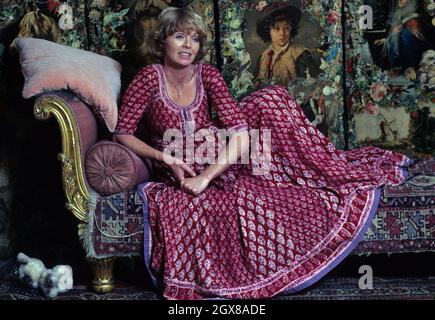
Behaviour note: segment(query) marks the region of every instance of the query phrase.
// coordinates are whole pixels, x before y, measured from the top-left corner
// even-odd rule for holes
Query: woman
[[[144,158],[155,159],[158,182],[145,183],[137,188],[144,202],[145,222],[145,259],[154,279],[162,285],[164,297],[171,299],[198,299],[208,297],[245,298],[262,298],[300,290],[315,282],[338,263],[349,253],[366,231],[378,204],[380,187],[386,184],[399,184],[406,178],[400,169],[409,162],[405,156],[371,147],[345,152],[337,150],[305,117],[293,98],[282,87],[274,86],[259,90],[236,104],[217,69],[199,61],[204,53],[206,29],[200,17],[188,9],[166,8],[159,17],[157,38],[148,47],[160,63],[143,68],[131,83],[124,98],[114,139]],[[205,142],[196,135],[193,141],[189,135],[194,132],[211,141],[219,133],[218,128],[231,129],[232,134],[227,145],[218,154],[217,164],[200,161]],[[249,128],[253,134],[255,129],[260,129],[260,143],[251,144],[251,156],[257,151],[263,154],[263,172],[257,168],[258,156],[250,160],[248,164],[230,165],[249,150]],[[147,144],[133,136],[140,121],[147,127],[148,135]],[[177,152],[187,143],[197,148],[193,156],[190,148],[177,159],[168,153],[168,149]],[[183,134],[174,141],[165,137],[169,130]],[[216,122],[209,116],[208,103],[212,104],[217,114]],[[266,129],[270,130],[270,146],[267,145],[267,134],[262,134]],[[176,149],[169,148],[177,141]],[[266,152],[271,151],[269,160]]]

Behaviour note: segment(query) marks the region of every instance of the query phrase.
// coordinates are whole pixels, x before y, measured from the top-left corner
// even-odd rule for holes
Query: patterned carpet
[[[295,295],[275,297],[273,300],[392,300],[433,300],[435,297],[435,278],[375,278],[373,280],[373,289],[369,290],[362,290],[358,288],[358,278],[329,278],[300,293]],[[55,298],[57,300],[161,300],[161,296],[154,292],[135,287],[121,285],[116,287],[113,292],[105,294],[98,294],[91,291],[85,286],[81,285],[76,285],[74,289],[62,294]],[[37,290],[29,288],[14,278],[10,277],[0,282],[0,300],[45,300],[44,296]]]
[[[348,261],[314,285],[297,294],[276,297],[272,300],[435,300],[435,279],[431,267],[423,268],[423,265],[429,264],[433,257],[430,253],[425,255],[413,255],[404,260],[399,257],[379,260],[379,257],[366,258],[354,257],[353,261]],[[133,265],[138,269],[142,269],[136,265],[118,264],[116,268],[124,274],[129,274],[130,278],[124,278],[117,281],[115,289],[111,293],[103,294],[94,293],[86,284],[91,282],[87,277],[76,277],[77,285],[71,290],[56,297],[55,300],[162,300],[162,296],[157,292],[150,290],[141,272],[132,272]],[[0,300],[45,300],[43,294],[37,289],[30,288],[15,277],[13,272],[17,265],[13,258],[7,261],[0,261]],[[373,277],[373,289],[361,290],[358,285],[358,278],[347,269],[354,271],[356,265],[360,265],[364,261],[373,266],[382,277]],[[400,270],[399,265],[403,265],[408,272],[411,268],[406,262],[410,260],[417,264],[418,268],[412,270],[416,271],[421,270],[418,277],[412,277]],[[382,263],[387,268],[394,267],[398,272],[390,277],[384,276],[386,271],[379,267]],[[75,270],[83,274],[83,270],[77,269]]]
[[[376,253],[399,253],[412,252],[435,251],[435,159],[425,161],[417,159],[409,169],[409,179],[404,183],[398,186],[386,186],[383,190],[382,198],[376,214],[364,238],[353,252],[353,254]]]
[[[297,295],[277,297],[274,299],[285,300],[392,300],[433,300],[435,297],[435,278],[375,278],[373,280],[373,289],[362,290],[358,286],[358,278],[332,278],[326,279],[321,283]]]

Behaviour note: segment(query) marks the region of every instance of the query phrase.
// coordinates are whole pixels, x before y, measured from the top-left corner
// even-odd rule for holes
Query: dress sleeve
[[[154,70],[151,66],[147,66],[140,71],[134,78],[127,89],[122,101],[118,117],[118,121],[114,134],[126,134],[131,135],[135,133],[139,122],[147,108],[151,95],[154,76]]]
[[[204,87],[211,102],[213,107],[217,114],[219,123],[221,127],[226,129],[231,130],[235,133],[244,130],[248,129],[248,125],[244,116],[234,99],[232,97],[222,76],[216,68],[208,64],[204,64],[203,73],[203,81]]]

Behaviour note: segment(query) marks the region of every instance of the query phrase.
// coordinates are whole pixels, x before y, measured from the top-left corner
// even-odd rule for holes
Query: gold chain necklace
[[[180,99],[181,95],[181,91],[192,79],[194,75],[195,67],[193,67],[190,75],[188,80],[183,82],[181,86],[177,86],[174,80],[170,79],[169,75],[171,75],[163,64],[163,68],[166,75],[166,77],[169,83],[176,91],[178,100]],[[173,77],[171,73],[172,79]]]

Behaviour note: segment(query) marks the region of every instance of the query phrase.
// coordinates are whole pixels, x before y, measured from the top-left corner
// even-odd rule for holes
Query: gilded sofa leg
[[[114,289],[114,285],[113,270],[114,266],[115,258],[111,257],[111,258],[100,259],[88,258],[93,274],[94,279],[92,280],[93,287],[96,292],[105,293],[112,291]]]

